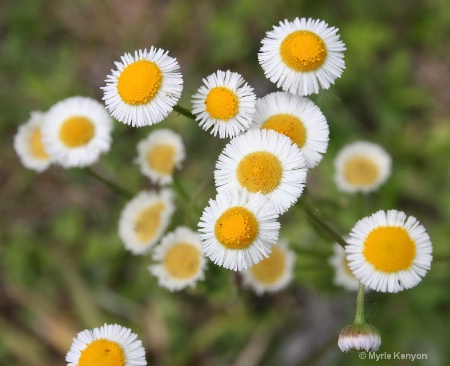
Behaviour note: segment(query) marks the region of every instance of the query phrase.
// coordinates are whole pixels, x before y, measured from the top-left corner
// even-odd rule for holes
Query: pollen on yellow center
[[[286,269],[286,258],[284,252],[280,249],[274,246],[268,258],[265,258],[260,262],[254,265],[249,269],[252,275],[257,281],[267,285],[271,285],[275,283],[280,280],[284,273]]]
[[[82,351],[77,366],[125,366],[125,356],[122,347],[118,343],[105,339],[99,339],[92,342]]]
[[[163,77],[161,70],[156,63],[148,60],[139,60],[129,65],[123,70],[118,78],[117,90],[120,97],[126,104],[137,105],[146,104],[155,97],[161,86]]]
[[[174,159],[176,152],[175,148],[171,145],[167,144],[161,144],[155,146],[149,150],[146,157],[149,167],[158,172],[165,175],[169,175],[172,174],[175,167],[175,161]]]
[[[261,192],[265,195],[275,189],[279,185],[282,175],[282,166],[280,160],[272,153],[264,151],[259,151],[257,152],[249,153],[242,158],[238,165],[236,174],[238,180],[241,185],[251,192]]]
[[[237,250],[244,249],[253,243],[258,234],[259,226],[255,216],[252,212],[245,208],[240,206],[236,206],[225,211],[217,220],[215,226],[215,235],[221,244],[228,249],[232,249]]]
[[[356,156],[347,160],[345,164],[344,171],[344,176],[347,182],[350,184],[358,186],[366,186],[371,185],[375,183],[379,176],[379,168],[377,164],[371,159],[364,156]]]
[[[165,205],[161,202],[157,202],[144,210],[140,213],[136,219],[134,228],[136,234],[141,242],[145,244],[157,235],[159,229],[161,224],[161,214],[166,209]]]
[[[42,141],[42,136],[41,129],[38,127],[33,130],[33,131],[30,138],[30,149],[33,156],[40,159],[45,159],[45,160],[49,159],[49,156],[45,150]]]
[[[292,142],[296,144],[300,148],[302,148],[306,142],[307,132],[302,121],[298,117],[288,114],[278,114],[270,116],[262,125],[261,129],[269,129],[273,130],[290,138]]]
[[[73,148],[79,147],[85,145],[94,137],[95,131],[95,126],[92,121],[88,118],[83,116],[72,116],[65,120],[62,124],[59,130],[59,137],[62,142],[68,147]]]
[[[218,120],[226,121],[234,117],[238,112],[238,97],[233,91],[228,88],[224,87],[216,87],[211,89],[207,96],[205,102],[206,110],[209,114],[211,118],[220,119]]]
[[[317,69],[325,62],[327,55],[327,50],[324,41],[316,34],[310,31],[304,30],[299,30],[291,33],[285,37],[280,46],[280,52],[282,60],[292,69],[303,72],[312,71]]]
[[[385,227],[379,227],[371,231],[364,242],[364,248],[363,253],[367,261],[373,265],[377,270],[388,273],[397,272],[403,270],[407,270],[412,264],[416,254],[416,247],[414,242],[410,237],[407,231],[401,227],[395,227],[387,226]]]
[[[172,276],[178,279],[188,279],[194,276],[198,271],[200,263],[200,251],[194,246],[188,243],[181,242],[170,248],[166,254],[163,263],[165,268],[170,274]]]

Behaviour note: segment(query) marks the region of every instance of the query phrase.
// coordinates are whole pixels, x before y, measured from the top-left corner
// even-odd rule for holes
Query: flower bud
[[[374,327],[368,324],[358,324],[354,323],[343,328],[339,335],[338,344],[339,348],[344,352],[353,351],[377,351],[381,344],[381,338],[378,330]]]

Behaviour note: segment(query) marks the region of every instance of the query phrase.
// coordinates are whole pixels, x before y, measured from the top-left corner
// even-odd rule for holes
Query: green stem
[[[176,174],[174,174],[173,177],[173,185],[175,189],[179,195],[183,200],[183,201],[188,202],[189,200],[189,195],[185,189],[182,185]]]
[[[195,116],[187,109],[178,105],[175,105],[173,108],[174,111],[182,115],[195,121]]]
[[[83,168],[82,170],[103,183],[113,190],[116,193],[126,199],[131,199],[133,196],[133,194],[124,188],[109,180],[101,176],[96,173],[90,168],[89,167],[87,168]]]
[[[359,324],[365,324],[364,311],[364,304],[365,286],[360,282],[357,296],[356,305],[356,313],[354,323]]]

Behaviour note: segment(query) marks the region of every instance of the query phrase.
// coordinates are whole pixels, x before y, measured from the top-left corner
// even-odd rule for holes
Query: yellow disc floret
[[[259,151],[257,152],[249,153],[242,158],[237,167],[237,179],[241,185],[251,192],[262,192],[264,195],[274,190],[279,185],[282,175],[282,166],[280,160],[272,153],[264,151]]]
[[[244,249],[252,244],[258,235],[259,226],[255,216],[252,212],[245,208],[240,206],[236,206],[225,211],[217,220],[215,226],[215,236],[222,245],[228,249],[233,249],[237,250]]]
[[[146,158],[149,167],[161,174],[170,175],[173,171],[175,167],[175,161],[174,159],[176,152],[175,148],[171,145],[167,144],[161,144],[157,145],[148,151]]]
[[[206,110],[209,114],[211,118],[220,119],[218,120],[226,121],[234,117],[238,112],[238,98],[236,94],[231,90],[225,87],[216,87],[211,89],[206,98],[205,102],[206,106]]]
[[[367,261],[373,265],[377,270],[388,273],[396,272],[409,269],[416,255],[416,247],[414,242],[410,237],[408,233],[404,228],[387,226],[385,227],[379,227],[371,231],[364,242],[364,248],[363,253]]]
[[[271,116],[262,124],[261,129],[269,129],[273,130],[290,138],[292,142],[296,144],[299,148],[303,147],[306,141],[307,133],[305,128],[301,120],[295,116],[288,114],[277,114]]]
[[[197,273],[199,269],[200,259],[200,251],[194,246],[188,243],[181,242],[170,248],[166,254],[163,263],[166,270],[172,276],[178,279],[188,279],[192,277]]]
[[[327,56],[327,50],[324,41],[316,34],[310,31],[304,30],[299,30],[291,33],[285,37],[280,46],[280,52],[282,60],[291,68],[297,71],[305,72],[309,71],[313,71],[319,68],[324,62]]]
[[[273,284],[280,280],[284,273],[286,269],[286,264],[285,255],[282,250],[274,246],[271,253],[268,258],[265,258],[260,262],[254,265],[249,269],[252,275],[257,281],[267,285]]]
[[[117,90],[121,98],[125,103],[133,105],[139,105],[146,104],[155,97],[161,86],[162,82],[162,72],[156,63],[146,60],[139,60],[129,65],[123,70],[118,78]]]
[[[351,158],[345,163],[344,172],[344,176],[348,183],[353,185],[360,186],[364,186],[371,185],[375,183],[379,175],[379,170],[378,166],[374,161],[369,158],[362,156],[356,156]]]
[[[72,148],[76,148],[85,145],[94,137],[95,131],[95,126],[92,121],[88,118],[83,116],[72,116],[65,120],[62,124],[59,130],[59,138],[67,147]]]
[[[90,343],[81,353],[77,366],[125,366],[125,356],[122,347],[118,343],[105,339],[99,339]]]
[[[166,208],[163,202],[157,202],[144,210],[140,213],[136,219],[134,228],[136,234],[141,242],[146,243],[157,235],[159,229],[161,224],[161,214]]]
[[[30,149],[33,156],[40,159],[49,159],[49,156],[45,150],[42,141],[42,136],[41,129],[39,128],[35,128],[32,133],[30,139]]]

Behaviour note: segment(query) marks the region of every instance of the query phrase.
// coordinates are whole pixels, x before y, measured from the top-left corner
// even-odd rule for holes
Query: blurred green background
[[[259,97],[277,88],[266,79],[256,59],[262,37],[282,20],[298,17],[319,18],[340,29],[341,38],[346,44],[346,71],[333,87],[312,97],[326,116],[330,127],[330,146],[322,162],[308,177],[309,196],[320,216],[344,236],[360,218],[381,209],[396,208],[416,217],[427,229],[433,243],[435,259],[430,272],[416,288],[397,294],[367,293],[366,320],[380,330],[383,339],[379,352],[427,354],[427,361],[414,361],[414,365],[450,365],[450,310],[450,248],[449,244],[450,200],[449,167],[450,145],[450,4],[443,0],[379,1],[284,1],[226,0],[220,1],[70,0],[48,0],[0,1],[0,137],[3,154],[0,164],[0,365],[65,365],[64,357],[76,332],[108,322],[131,327],[143,341],[149,365],[373,365],[374,360],[360,360],[357,353],[342,354],[337,346],[338,331],[353,320],[356,295],[332,286],[333,270],[328,264],[332,240],[316,230],[301,210],[291,210],[283,216],[280,237],[286,237],[298,253],[294,280],[287,290],[275,295],[259,297],[240,287],[233,273],[209,263],[205,281],[195,289],[173,294],[160,288],[145,268],[152,262],[150,256],[134,256],[125,251],[117,235],[117,222],[125,201],[82,170],[53,167],[40,175],[23,168],[12,147],[13,136],[32,110],[46,110],[61,99],[78,94],[101,99],[104,80],[122,54],[153,45],[168,50],[179,62],[186,82],[180,104],[190,109],[190,98],[206,76],[219,69],[240,72]],[[136,143],[156,128],[169,127],[183,135],[188,157],[178,177],[190,195],[203,185],[198,197],[198,206],[203,208],[215,192],[211,181],[215,160],[225,143],[213,138],[190,120],[174,113],[159,125],[137,129],[115,122],[112,151],[92,167],[94,171],[136,192],[151,187],[132,160],[136,157]],[[393,172],[388,182],[362,205],[360,197],[339,193],[333,182],[333,160],[340,147],[356,140],[368,140],[382,145],[393,157]],[[186,212],[182,198],[172,226],[185,223]],[[201,212],[192,212],[188,224],[194,229]],[[412,361],[390,360],[382,365],[409,365]]]

